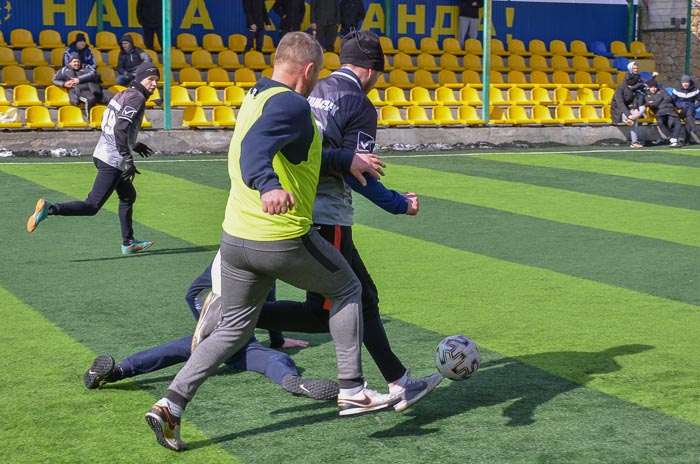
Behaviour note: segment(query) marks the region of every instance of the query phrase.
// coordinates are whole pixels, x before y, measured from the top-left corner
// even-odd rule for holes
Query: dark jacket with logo
[[[145,61],[151,61],[149,55],[140,48],[134,46],[133,41],[130,35],[126,34],[120,39],[120,43],[124,41],[130,42],[131,46],[126,52],[123,48],[119,53],[117,69],[116,70],[118,74],[133,77],[133,73],[140,64]]]

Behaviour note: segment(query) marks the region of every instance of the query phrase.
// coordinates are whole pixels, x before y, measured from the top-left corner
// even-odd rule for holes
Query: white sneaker
[[[404,387],[395,387],[391,395],[400,399],[398,403],[394,406],[395,411],[400,412],[406,410],[426,396],[429,393],[443,380],[443,376],[439,373],[434,374],[426,377],[414,379],[410,378],[410,369],[406,374],[408,379]]]
[[[339,415],[344,416],[360,414],[372,411],[388,408],[399,402],[401,398],[386,394],[380,393],[368,387],[366,381],[363,388],[359,393],[346,397],[339,393],[337,402],[339,409]]]
[[[213,292],[209,292],[202,306],[197,324],[192,338],[191,347],[192,353],[198,345],[200,343],[214,331],[221,319],[221,297]]]

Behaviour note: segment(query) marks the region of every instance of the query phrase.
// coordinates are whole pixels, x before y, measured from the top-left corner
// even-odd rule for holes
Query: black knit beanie
[[[384,54],[378,36],[370,31],[362,30],[354,30],[344,36],[341,41],[340,60],[341,64],[350,64],[364,68],[370,68],[377,71],[384,72]]]

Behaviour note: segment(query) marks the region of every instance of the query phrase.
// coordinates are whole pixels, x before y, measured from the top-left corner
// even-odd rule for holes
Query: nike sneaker
[[[91,366],[85,373],[83,379],[85,387],[89,389],[95,389],[100,387],[106,383],[108,378],[113,373],[115,365],[115,360],[110,354],[104,354],[96,357]]]
[[[37,202],[35,206],[35,211],[29,218],[26,226],[29,233],[33,232],[41,221],[42,221],[48,216],[48,212],[51,205],[45,198],[40,198]]]
[[[308,379],[293,375],[287,375],[282,380],[281,387],[291,393],[298,396],[304,396],[316,400],[336,400],[338,397],[339,387],[337,383],[333,381],[322,379]]]
[[[145,251],[146,250],[151,247],[155,243],[152,241],[140,241],[133,239],[130,245],[121,245],[121,251],[123,255],[129,255]]]
[[[406,373],[407,379],[405,385],[394,387],[390,393],[391,397],[399,397],[399,402],[393,406],[396,412],[400,412],[406,410],[426,396],[429,393],[443,380],[443,376],[439,373],[434,374],[426,377],[414,379],[410,378],[410,370]]]
[[[368,387],[366,381],[363,388],[359,393],[351,396],[342,396],[339,394],[337,402],[339,409],[339,416],[355,415],[377,410],[385,409],[393,406],[402,399],[399,397],[393,397],[390,395],[380,393]]]
[[[183,451],[187,449],[187,444],[180,439],[180,430],[181,418],[176,416],[171,413],[169,408],[164,403],[164,399],[157,402],[145,416],[146,421],[155,434],[159,444],[169,449],[176,451]]]

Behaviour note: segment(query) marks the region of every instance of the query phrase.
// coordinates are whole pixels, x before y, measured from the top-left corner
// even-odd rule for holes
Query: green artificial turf
[[[85,197],[95,175],[91,163],[57,162],[0,162],[0,183],[4,220],[0,226],[6,244],[0,276],[3,354],[0,369],[3,394],[0,410],[4,462],[237,462],[333,462],[634,463],[686,463],[698,461],[700,417],[695,335],[700,327],[698,287],[698,198],[696,150],[595,152],[390,157],[385,184],[398,190],[419,192],[422,212],[416,217],[390,216],[357,196],[355,240],[379,287],[386,329],[398,356],[420,376],[433,372],[433,351],[441,337],[459,332],[471,336],[482,346],[482,369],[466,382],[444,381],[433,394],[404,414],[390,412],[340,419],[334,404],[293,397],[260,375],[222,369],[205,383],[186,413],[183,435],[193,449],[179,455],[158,447],[142,416],[164,392],[177,367],[94,391],[85,390],[80,379],[95,354],[107,352],[118,358],[188,333],[194,324],[183,298],[188,284],[207,265],[217,247],[228,185],[225,161],[220,158],[161,158],[139,165],[136,237],[157,240],[151,252],[127,258],[120,257],[116,199],[110,200],[103,211],[91,218],[50,218],[31,235],[23,227],[37,197],[45,194],[52,202]],[[332,378],[336,373],[329,335],[289,334],[310,341],[312,346],[292,353],[304,376]],[[366,355],[366,376],[373,387],[385,389],[378,371]],[[302,293],[282,285],[278,296],[300,298]]]

